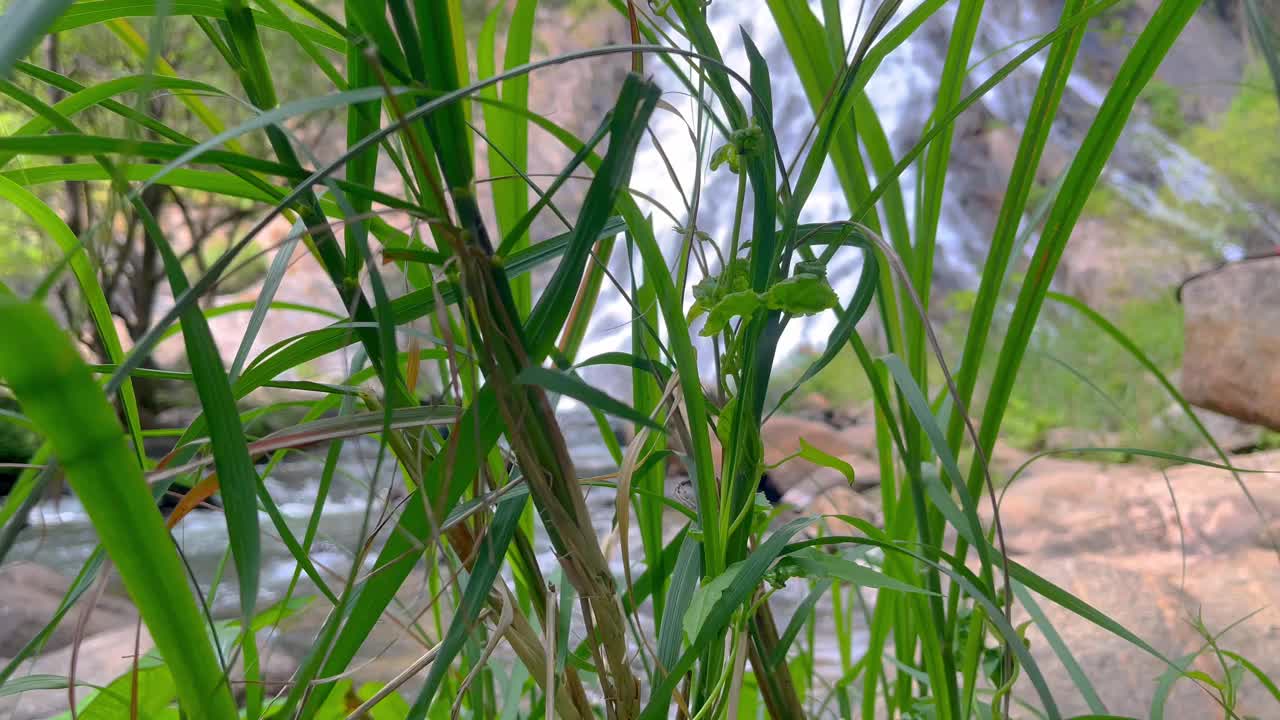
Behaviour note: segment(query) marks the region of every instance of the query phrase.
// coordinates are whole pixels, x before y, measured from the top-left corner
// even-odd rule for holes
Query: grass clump
[[[32,297],[0,291],[0,333],[33,338],[31,349],[0,343],[0,371],[86,506],[103,545],[65,601],[76,604],[110,557],[157,642],[170,683],[145,683],[139,706],[199,720],[349,716],[635,718],[803,717],[824,706],[844,717],[1009,717],[1015,677],[1031,681],[1024,702],[1057,719],[1059,702],[1013,620],[1014,590],[1063,607],[1170,664],[1155,648],[1005,554],[997,520],[983,521],[978,504],[995,491],[985,463],[1016,400],[1056,266],[1142,89],[1196,9],[1194,3],[1163,3],[1137,37],[1051,207],[1027,274],[1009,274],[1017,233],[1081,37],[1102,6],[1067,0],[1057,27],[976,86],[967,63],[982,19],[982,2],[961,2],[952,20],[937,100],[925,137],[898,155],[887,142],[866,87],[882,62],[944,5],[878,3],[855,28],[844,28],[837,4],[767,3],[816,118],[798,157],[778,145],[773,70],[744,32],[745,64],[729,67],[702,0],[615,4],[631,33],[632,46],[591,49],[529,65],[537,3],[524,0],[471,33],[459,0],[345,4],[340,14],[311,3],[225,1],[151,17],[136,8],[16,4],[5,21],[22,36],[3,51],[17,58],[48,31],[110,30],[153,84],[134,91],[169,93],[184,128],[115,100],[109,88],[78,89],[48,67],[16,64],[26,83],[58,86],[119,119],[135,138],[110,136],[15,86],[6,94],[62,137],[0,137],[0,151],[70,182],[69,140],[85,165],[73,171],[113,199],[110,216],[77,230],[18,180],[0,189],[51,236],[63,254]],[[875,404],[884,527],[844,518],[840,533],[816,538],[811,516],[776,524],[756,491],[765,468],[760,426],[778,403],[850,363],[850,352]],[[1039,52],[1047,57],[964,334],[944,348],[928,318],[955,117]],[[202,302],[276,216],[286,217],[327,277],[346,314],[330,326],[228,362],[216,349]],[[267,477],[287,453],[321,450],[326,461],[317,487],[329,489],[341,444],[368,435],[379,441],[370,493],[348,570],[321,569],[312,557],[328,491],[319,491],[304,531],[288,523]],[[103,287],[81,240],[114,222],[137,227],[176,303],[123,352]],[[146,193],[156,187],[252,201],[262,214],[205,268],[185,269]],[[155,374],[145,359],[171,329],[182,334],[192,372],[169,377],[191,383],[201,407],[161,469],[145,456],[133,379]],[[634,68],[591,133],[578,137],[530,108],[526,75],[614,55]],[[639,148],[688,140],[698,163],[691,177],[671,177],[684,206],[680,238],[659,236],[652,214],[669,211],[629,191]],[[187,581],[170,535],[197,499],[220,497],[229,545],[217,575]],[[287,607],[303,593],[326,610],[288,684],[269,696],[261,663]],[[588,408],[618,469],[602,476],[584,477],[554,407],[565,396]],[[376,628],[392,622],[423,654],[371,687],[348,679]],[[262,386],[309,392],[300,422],[259,440],[236,402]],[[90,368],[42,306],[52,286],[73,288],[87,305],[103,362]],[[828,342],[798,375],[773,377],[785,325],[822,312],[837,320]],[[583,358],[583,336],[606,286],[631,309],[629,347]],[[165,49],[145,45],[173,24],[192,30],[206,61],[230,71],[207,82],[168,71]],[[735,226],[716,244],[697,211],[710,172],[733,173]],[[281,538],[295,569],[285,597],[272,607],[257,594],[267,534]],[[813,629],[819,601],[834,608],[839,677],[822,683],[795,669],[817,667]],[[852,214],[802,224],[819,174],[832,161]],[[664,89],[693,97],[688,138],[653,138],[650,127]],[[614,572],[585,496],[602,484],[615,492],[608,535],[618,538],[623,572]],[[9,549],[23,507],[56,472],[50,463],[25,474],[24,495],[7,498],[0,557]],[[349,353],[348,375],[326,384],[279,380],[329,353]],[[312,111],[341,119],[341,138],[315,154],[294,131]],[[531,127],[561,143],[570,159],[548,176],[528,162]],[[856,291],[841,298],[827,276],[833,260],[855,252],[863,259]],[[225,577],[237,580],[236,614],[213,622],[202,604]],[[686,467],[693,502],[668,498],[664,468],[669,460]],[[178,479],[193,489],[164,522],[152,498]],[[242,346],[249,349],[274,301],[270,288],[257,299]],[[919,169],[918,213],[909,225],[899,175]],[[592,365],[614,365],[631,389],[587,383]],[[777,598],[786,590],[812,598],[784,624]],[[400,606],[409,578],[423,579],[421,615]],[[488,203],[476,189],[489,173],[512,182]],[[40,644],[34,641],[0,671],[0,689]],[[641,70],[660,62],[676,80],[662,89]],[[291,103],[299,73],[326,87]],[[636,428],[624,447],[611,436],[609,415]],[[542,217],[558,223],[558,234],[534,238],[529,229]],[[424,407],[415,393],[425,375],[440,397]],[[586,187],[577,208],[558,193],[570,181]],[[804,459],[841,469],[842,461],[808,447]],[[865,612],[866,645],[853,633],[853,612]],[[878,338],[858,331],[870,313],[884,330]],[[263,287],[289,281],[273,264]]]

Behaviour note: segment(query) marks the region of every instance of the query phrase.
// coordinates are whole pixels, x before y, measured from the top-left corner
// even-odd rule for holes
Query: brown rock
[[[1241,475],[1258,507],[1256,512],[1236,481],[1228,472],[1192,465],[1173,468],[1162,474],[1158,469],[1132,465],[1105,465],[1061,460],[1014,482],[1006,491],[999,506],[1005,539],[1011,554],[1059,557],[1082,553],[1131,554],[1186,551],[1188,556],[1207,556],[1249,548],[1270,547],[1269,525],[1280,516],[1280,485],[1257,474]],[[1233,460],[1238,467],[1252,469],[1280,469],[1280,451],[1241,456]],[[990,515],[984,503],[983,514]]]
[[[1256,611],[1245,624],[1222,637],[1222,647],[1238,652],[1273,674],[1279,671],[1275,649],[1280,638],[1280,614],[1272,602],[1280,583],[1280,563],[1268,536],[1280,514],[1280,486],[1263,475],[1242,474],[1258,507],[1257,512],[1230,473],[1193,465],[1160,470],[1132,465],[1104,465],[1059,460],[1013,483],[1000,506],[1008,548],[1020,562],[1102,611],[1173,659],[1199,649],[1204,640],[1191,622],[1201,617],[1209,633],[1218,633]],[[1048,616],[1098,690],[1110,713],[1146,717],[1163,663],[1121,639],[1043,600]],[[1065,716],[1088,710],[1063,668],[1037,632],[1032,631],[1032,647]],[[1174,688],[1167,718],[1220,718],[1207,694],[1185,679]],[[1254,469],[1280,469],[1280,451],[1233,458],[1238,467]],[[1269,699],[1247,684],[1241,710],[1258,714]],[[1221,671],[1208,655],[1197,662],[1195,669],[1217,676]],[[1031,699],[1031,687],[1023,682],[1021,697]]]
[[[783,461],[801,449],[801,440],[826,453],[860,465],[869,477],[873,472],[878,484],[878,470],[872,470],[873,464],[866,459],[875,454],[874,433],[868,439],[865,425],[855,425],[845,430],[837,430],[823,423],[791,417],[773,417],[762,426],[761,436],[765,465],[783,464],[769,470],[770,481],[783,494],[820,470],[821,466],[799,457]]]
[[[1275,360],[1280,354],[1280,272],[1280,256],[1232,264],[1196,277],[1183,285],[1181,298],[1185,309],[1185,350],[1181,377],[1182,391],[1189,401],[1199,406],[1249,422],[1280,430],[1280,364]]]
[[[1273,678],[1280,670],[1280,655],[1274,651],[1280,641],[1280,609],[1274,606],[1275,591],[1280,587],[1280,562],[1273,551],[1243,548],[1233,552],[1189,559],[1183,573],[1183,559],[1178,552],[1087,554],[1074,557],[1035,557],[1025,561],[1026,566],[1100,610],[1173,661],[1204,648],[1204,631],[1216,636],[1221,649],[1241,654]],[[1112,714],[1145,718],[1149,713],[1157,679],[1168,668],[1162,661],[1113,634],[1041,598],[1039,603]],[[1087,713],[1088,707],[1037,628],[1030,631],[1031,650],[1064,716]],[[1187,678],[1176,683],[1166,706],[1166,717],[1191,720],[1225,715],[1208,694]],[[1244,682],[1236,717],[1273,717],[1276,702],[1257,683]],[[1220,680],[1222,670],[1213,654],[1203,654],[1190,667]],[[1036,696],[1024,677],[1017,694],[1028,701]]]
[[[1154,241],[1122,232],[1123,223],[1107,218],[1085,217],[1077,224],[1062,257],[1057,273],[1057,278],[1064,292],[1077,297],[1093,307],[1102,309],[1135,299],[1148,300],[1167,296],[1187,274],[1204,267],[1205,261],[1200,253],[1165,241]]]
[[[132,622],[90,637],[82,642],[76,655],[75,679],[77,683],[104,686],[133,667],[135,643],[135,627]],[[17,695],[0,698],[0,714],[13,720],[33,720],[50,717],[69,710],[67,689],[31,691]],[[72,646],[46,653],[18,670],[15,677],[33,674],[45,674],[69,678],[71,664]],[[138,645],[139,652],[145,654],[155,645],[144,627]],[[78,689],[79,696],[83,698],[88,688]]]
[[[1070,557],[1036,558],[1025,561],[1029,568],[1112,618],[1169,657],[1178,658],[1198,640],[1193,630],[1183,621],[1190,601],[1166,575],[1118,566],[1107,557],[1088,554]],[[1036,600],[1085,673],[1111,715],[1147,717],[1158,679],[1166,667],[1162,662],[1103,629],[1041,598]],[[1066,671],[1036,626],[1028,630],[1029,647],[1063,717],[1088,714],[1089,708]],[[1170,705],[1178,710],[1177,718],[1214,718],[1212,702],[1190,683],[1176,685]],[[1024,671],[1014,695],[1038,707],[1040,702]],[[1025,616],[1014,618],[1016,624],[1026,620]]]
[[[33,638],[40,632],[54,615],[71,583],[70,579],[52,570],[32,563],[19,562],[0,567],[0,656],[13,657]],[[105,593],[90,616],[84,630],[86,637],[129,624],[137,615],[126,601]],[[66,647],[74,639],[81,609],[89,598],[87,593],[49,638],[45,646],[45,652]]]

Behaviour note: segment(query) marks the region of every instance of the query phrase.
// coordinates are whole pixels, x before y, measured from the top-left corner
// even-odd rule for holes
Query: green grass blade
[[[1056,114],[1087,26],[1081,25],[1054,42],[1050,49],[1027,119],[992,236],[991,248],[985,262],[956,379],[960,401],[966,408],[970,404],[994,315],[1030,192],[1035,182],[1039,163],[1049,138],[1053,118]],[[955,413],[949,423],[947,440],[958,447],[963,429],[961,414]],[[1085,0],[1070,0],[1064,4],[1062,15],[1064,20],[1080,10]]]
[[[56,19],[72,5],[72,0],[15,0],[5,11],[0,20],[0,77],[9,77],[16,62],[26,56],[44,36],[53,25]]]
[[[450,628],[428,673],[423,686],[405,720],[421,720],[426,717],[432,701],[450,664],[462,648],[488,599],[502,567],[502,560],[519,524],[519,519],[529,497],[525,495],[508,499],[499,504],[492,523],[477,551],[475,566],[471,570],[461,603],[451,621]]]
[[[653,233],[651,218],[644,217],[633,204],[621,208],[631,236],[642,257],[645,281],[653,285],[657,302],[667,329],[673,360],[679,379],[687,424],[691,437],[692,476],[699,506],[699,522],[703,530],[704,562],[703,572],[711,578],[724,570],[723,542],[719,529],[719,521],[710,514],[720,504],[708,429],[707,407],[699,374],[697,354],[685,316],[682,302],[665,259]]]
[[[587,192],[580,215],[569,237],[566,253],[540,297],[529,318],[530,355],[535,358],[546,357],[570,313],[578,286],[581,282],[595,239],[610,216],[620,189],[628,184],[636,150],[658,99],[658,87],[631,74],[624,83],[614,112],[608,122],[610,129],[609,149]]]
[[[30,191],[9,179],[0,176],[0,196],[32,219],[69,259],[69,263],[100,338],[111,362],[121,362],[125,355],[107,300],[86,252],[79,240],[61,218]],[[137,456],[142,457],[141,423],[135,393],[131,382],[127,381],[120,386],[120,397]]]
[[[184,343],[201,406],[207,419],[221,495],[224,503],[228,537],[237,572],[242,615],[247,630],[257,601],[261,551],[257,509],[257,491],[260,481],[250,457],[231,388],[207,320],[197,305],[191,305],[181,316]],[[149,240],[158,247],[174,298],[190,288],[181,263],[145,207],[140,203],[134,203],[146,226]]]
[[[490,176],[512,175],[528,167],[528,124],[520,115],[493,105],[485,105],[483,109],[486,131],[491,142],[488,157]],[[534,23],[538,0],[517,0],[507,26],[504,68],[508,70],[527,63],[530,59]],[[504,181],[493,185],[493,204],[499,230],[504,238],[508,237],[528,210],[528,190],[521,181]],[[528,105],[528,76],[519,76],[503,82],[500,97],[504,104],[525,110]],[[493,40],[497,19],[505,11],[504,3],[496,5],[486,24],[489,42],[479,49],[482,76],[494,73],[493,58],[496,51]],[[527,278],[512,282],[512,290],[521,316],[526,316],[532,306],[532,288]],[[521,232],[510,245],[513,250],[527,247],[529,240],[527,233]],[[499,99],[499,87],[489,90],[491,98]]]
[[[134,0],[83,0],[75,3],[49,27],[50,32],[62,32],[93,25],[106,24],[131,18],[150,18],[155,16],[157,3]],[[338,34],[312,26],[286,22],[275,16],[255,10],[254,15],[256,22],[270,28],[289,33],[291,24],[312,42],[329,50],[341,52],[346,50],[346,40]],[[222,0],[174,0],[167,14],[171,17],[192,16],[216,19],[223,17],[224,11]]]
[[[1235,652],[1227,650],[1222,650],[1223,655],[1230,658],[1238,663],[1255,677],[1259,682],[1276,701],[1280,704],[1280,689],[1272,678],[1267,675],[1265,671],[1249,660]]]
[[[228,379],[233,385],[240,375],[267,313],[274,306],[273,299],[283,280],[295,250],[305,229],[296,225],[284,243],[277,250],[276,255],[263,280],[259,295],[254,304],[241,341],[228,373]],[[209,312],[204,314],[209,318]]]
[[[1280,102],[1280,31],[1277,27],[1274,20],[1270,21],[1262,7],[1260,0],[1243,0],[1250,34],[1254,45],[1260,53],[1267,64],[1272,80],[1275,85],[1277,102]],[[1270,17],[1275,18],[1274,11]]]
[[[86,509],[101,540],[175,676],[185,709],[191,717],[229,720],[238,716],[206,635],[204,621],[185,582],[185,574],[136,462],[121,439],[119,424],[90,373],[52,319],[40,307],[0,299],[0,324],[6,336],[26,339],[20,347],[10,343],[0,344],[0,371],[22,402],[25,411],[50,439],[69,482]]]
[[[671,697],[676,685],[714,638],[722,637],[734,614],[744,603],[748,602],[769,569],[796,533],[812,522],[812,518],[803,517],[792,521],[777,530],[735,567],[736,573],[728,586],[710,608],[690,645],[675,663],[668,668],[669,674],[654,687],[641,715],[641,720],[654,720],[667,717]]]
[[[702,576],[700,546],[694,538],[686,538],[680,547],[672,575],[669,593],[666,598],[666,612],[658,636],[657,654],[659,669],[656,679],[661,680],[675,665],[678,659],[683,638],[682,623],[691,601],[699,578]]]
[[[1196,9],[1195,3],[1163,3],[1156,11],[1122,65],[1070,168],[1048,218],[1014,311],[1007,337],[996,368],[995,378],[981,419],[983,451],[990,452],[1031,333],[1058,262],[1090,192],[1096,183],[1142,90]],[[981,469],[975,464],[970,473],[971,487],[981,481]]]
[[[927,310],[933,279],[933,265],[938,224],[940,220],[955,124],[941,120],[961,99],[970,55],[984,6],[984,0],[960,0],[953,22],[936,101],[936,110],[931,122],[940,125],[940,132],[930,140],[924,159],[921,176],[920,214],[916,219],[916,241],[913,256],[904,259],[912,273],[912,284]],[[916,328],[909,335],[909,364],[920,383],[925,383],[925,338],[920,322],[911,321],[915,316],[908,314],[908,328]]]
[[[1013,590],[1019,601],[1040,630],[1046,641],[1066,670],[1092,712],[1098,715],[1106,715],[1108,711],[1093,686],[1067,646],[1033,597],[1022,584],[1014,583]]]
[[[577,376],[538,366],[528,366],[516,376],[516,383],[541,387],[548,392],[560,394],[574,399],[589,407],[662,433],[664,428],[642,413],[593,386],[588,384]]]

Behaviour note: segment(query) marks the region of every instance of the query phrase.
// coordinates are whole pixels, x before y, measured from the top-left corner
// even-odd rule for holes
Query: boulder
[[[1173,660],[1198,645],[1198,636],[1187,622],[1189,612],[1194,610],[1192,597],[1179,589],[1178,580],[1161,571],[1118,565],[1111,556],[1085,554],[1076,556],[1034,557],[1023,562],[1029,568],[1102,612]],[[1094,624],[1040,597],[1036,601],[1073,655],[1111,715],[1147,718],[1160,676],[1165,671],[1165,663]],[[1032,625],[1027,634],[1030,650],[1063,717],[1089,715],[1089,706],[1037,626]],[[1222,716],[1213,712],[1213,701],[1190,682],[1176,684],[1168,706],[1177,710],[1169,716],[1187,720]],[[1024,672],[1015,688],[1015,697],[1038,707],[1042,704]],[[1015,626],[1029,619],[1021,608],[1014,618]],[[1197,665],[1196,670],[1213,670]]]
[[[1181,297],[1185,310],[1185,348],[1181,378],[1182,392],[1193,404],[1245,421],[1280,430],[1280,363],[1275,362],[1280,350],[1280,256],[1231,264],[1194,277],[1182,286]]]
[[[1133,555],[1155,551],[1179,553],[1183,548],[1191,558],[1272,546],[1273,521],[1280,516],[1280,486],[1258,474],[1241,475],[1259,509],[1255,510],[1231,473],[1195,465],[1175,467],[1166,471],[1135,465],[1111,465],[1059,460],[1014,482],[1005,492],[999,506],[1008,551],[1015,556],[1062,557],[1083,553]],[[1237,457],[1233,462],[1243,469],[1280,470],[1280,451]],[[982,514],[989,516],[989,506],[982,504]]]
[[[0,656],[13,657],[42,629],[54,615],[71,583],[70,579],[53,570],[29,562],[16,562],[0,568],[0,648]],[[104,592],[85,625],[84,634],[90,636],[131,623],[136,616],[129,602]],[[57,650],[66,646],[74,639],[81,609],[87,599],[87,594],[67,616],[46,642],[45,651]]]
[[[1257,509],[1228,472],[1192,465],[1161,470],[1133,465],[1108,465],[1062,460],[1033,470],[1008,488],[999,507],[1009,550],[1017,561],[1106,614],[1171,659],[1198,651],[1205,644],[1204,631],[1218,635],[1221,648],[1240,653],[1273,677],[1280,672],[1280,612],[1273,600],[1280,583],[1280,557],[1272,545],[1280,515],[1280,486],[1265,475],[1242,474]],[[1111,714],[1146,718],[1164,663],[1096,625],[1043,599],[1038,602],[1097,690]],[[1030,646],[1064,716],[1084,715],[1090,710],[1039,630],[1029,631]],[[1170,718],[1222,717],[1209,695],[1187,679],[1176,684],[1167,706]],[[1253,681],[1244,683],[1238,716],[1271,717],[1275,702]],[[1280,451],[1233,457],[1236,467],[1263,470],[1280,469]],[[1222,670],[1213,655],[1204,655],[1191,668],[1219,678]],[[1024,673],[1017,692],[1020,698],[1038,704]]]

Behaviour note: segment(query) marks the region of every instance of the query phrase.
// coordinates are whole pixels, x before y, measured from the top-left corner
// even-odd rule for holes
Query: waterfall
[[[1134,114],[1102,179],[1138,211],[1162,222],[1209,232],[1195,219],[1161,197],[1164,188],[1180,203],[1195,202],[1213,209],[1254,211],[1220,175],[1145,119],[1140,111]],[[696,104],[666,67],[651,59],[649,66],[663,88],[667,108],[658,109],[651,126],[666,155],[650,142],[641,147],[631,185],[656,201],[640,205],[654,214],[655,228],[669,260],[674,260],[681,238],[675,228],[690,222],[684,203],[696,176],[697,153],[689,129],[698,116]],[[883,61],[865,89],[899,158],[919,139],[935,100],[955,8],[950,3]],[[783,156],[790,164],[812,125],[814,115],[765,1],[731,2],[717,0],[708,6],[708,22],[728,64],[746,77],[749,68],[739,28],[749,34],[770,66],[775,130]],[[951,165],[937,238],[936,287],[973,288],[986,253],[997,207],[988,200],[976,199],[963,162]],[[970,91],[1056,24],[1060,7],[1046,0],[1005,0],[987,5],[970,61]],[[1046,50],[1028,61],[966,113],[983,113],[1020,131],[1045,61]],[[1077,148],[1106,94],[1106,88],[1078,71],[1070,79],[1051,141],[1069,155]],[[695,227],[726,247],[733,223],[737,178],[723,168],[712,174],[705,169]],[[584,355],[628,347],[630,306],[610,289],[601,300]],[[801,216],[804,222],[846,219],[850,211],[829,160]],[[781,363],[803,348],[822,347],[836,319],[831,312],[791,322],[780,343],[778,358]],[[845,249],[833,262],[829,273],[836,291],[846,300],[853,291],[861,264],[859,251]],[[913,166],[899,178],[910,222],[915,202],[916,171]],[[854,28],[859,2],[842,3],[846,33]],[[894,18],[895,24],[919,5],[921,0],[907,0]],[[957,137],[952,156],[965,151],[972,139]],[[625,258],[617,258],[615,270],[627,278]],[[709,368],[710,343],[702,344],[699,350]],[[699,269],[690,268],[690,286],[702,277]],[[980,156],[976,162],[990,172],[990,158]],[[1001,192],[1008,178],[1001,173],[997,183]],[[816,14],[822,14],[818,1],[810,0]],[[740,89],[739,98],[747,104],[750,97]],[[661,208],[677,215],[673,221]]]

